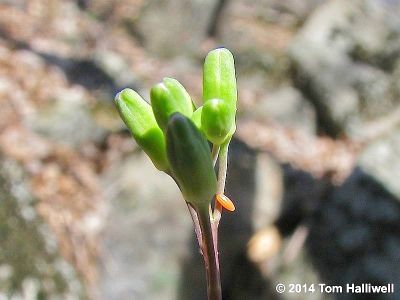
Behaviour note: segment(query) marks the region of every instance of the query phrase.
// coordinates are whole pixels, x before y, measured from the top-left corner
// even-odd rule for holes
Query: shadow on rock
[[[356,284],[367,283],[374,285],[386,285],[393,282],[396,288],[400,286],[400,235],[400,202],[370,175],[359,168],[355,168],[352,173],[342,185],[331,190],[327,197],[321,200],[319,208],[310,218],[310,233],[307,245],[312,261],[320,274],[322,280],[330,284],[345,286],[352,283]],[[336,299],[399,299],[400,295],[399,291],[395,289],[394,294],[351,294],[345,293],[336,295]]]
[[[320,277],[320,281],[330,285],[340,285],[346,291],[346,284],[359,284],[386,285],[392,282],[396,288],[400,283],[400,238],[398,234],[400,230],[400,201],[390,193],[377,180],[357,166],[348,178],[339,186],[330,185],[329,177],[321,180],[313,178],[308,172],[295,169],[287,165],[283,166],[284,174],[284,193],[281,212],[275,224],[283,236],[288,236],[301,224],[306,224],[310,230],[306,244],[306,249],[311,261]],[[342,300],[351,299],[399,299],[399,292],[395,289],[393,294],[382,294],[365,293],[359,294],[345,293],[337,294],[334,299]]]
[[[123,89],[125,87],[119,85],[111,75],[110,75],[92,59],[79,59],[68,57],[61,57],[56,55],[35,50],[27,42],[15,39],[5,32],[0,29],[0,37],[6,39],[14,48],[30,51],[43,59],[47,64],[56,66],[62,70],[70,83],[80,85],[89,90],[94,91],[100,91],[106,94],[108,99],[112,99],[116,93]],[[131,84],[133,88],[136,84]]]

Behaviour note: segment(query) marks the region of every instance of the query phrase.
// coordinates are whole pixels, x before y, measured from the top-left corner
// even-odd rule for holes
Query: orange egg
[[[222,194],[216,194],[216,199],[221,205],[223,207],[227,210],[233,212],[235,209],[235,207],[233,203],[226,195]]]

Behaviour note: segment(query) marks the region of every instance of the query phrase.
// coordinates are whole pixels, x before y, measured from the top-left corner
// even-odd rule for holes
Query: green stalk
[[[217,193],[223,194],[225,189],[226,176],[227,172],[228,155],[228,151],[230,140],[229,140],[222,145],[221,145],[219,157],[219,165],[218,176],[217,189]]]
[[[224,194],[226,179],[227,168],[228,158],[228,151],[230,140],[228,140],[228,141],[221,145],[219,153],[218,162],[218,175],[217,188],[216,193],[219,194]],[[215,207],[212,218],[213,228],[215,232],[215,236],[217,236],[217,233],[219,222],[221,218],[222,206],[217,202],[216,201]]]
[[[213,166],[215,166],[216,162],[217,161],[220,149],[220,146],[218,145],[213,144],[212,151],[211,155],[212,157]]]

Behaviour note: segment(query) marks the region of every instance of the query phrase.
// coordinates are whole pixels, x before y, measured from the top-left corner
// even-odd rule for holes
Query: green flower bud
[[[226,138],[222,144],[227,143],[225,142],[230,141],[236,130],[236,123],[234,123],[229,133],[228,133]]]
[[[156,120],[161,129],[165,132],[168,121],[171,115],[175,112],[179,112],[188,117],[191,117],[193,113],[193,104],[189,95],[185,89],[177,80],[170,78],[164,78],[163,82],[159,83],[152,88],[150,93],[151,103]]]
[[[209,100],[217,98],[226,101],[232,110],[236,111],[237,93],[234,60],[232,53],[227,49],[223,48],[219,48],[209,52],[205,59],[203,73],[203,101],[206,102]]]
[[[203,209],[209,205],[216,191],[216,176],[213,167],[209,145],[206,140],[190,119],[179,113],[174,113],[171,117],[168,123],[166,135],[167,147],[167,155],[172,173],[176,181],[180,188],[185,200],[193,205],[195,209]]]
[[[201,120],[201,127],[206,136],[208,140],[217,145],[222,144],[226,139],[231,130],[235,123],[235,111],[231,109],[229,105],[224,100],[220,99],[211,99],[204,103],[202,111]]]
[[[196,110],[194,112],[191,119],[199,130],[201,130],[201,119],[203,106],[200,107]]]
[[[137,143],[150,158],[158,170],[165,171],[169,170],[169,166],[166,154],[166,148],[165,139],[163,133],[157,124],[150,105],[138,94],[134,91],[130,89],[125,89],[117,94],[114,101],[121,117],[135,139]]]

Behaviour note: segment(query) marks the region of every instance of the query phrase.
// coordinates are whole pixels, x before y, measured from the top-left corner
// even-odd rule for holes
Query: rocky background
[[[400,289],[400,156],[400,2],[396,0],[263,0],[189,0],[0,0],[0,299],[206,299],[202,260],[196,245],[189,215],[175,185],[169,177],[156,171],[134,142],[116,113],[111,100],[121,88],[132,87],[148,98],[149,87],[166,76],[174,77],[183,83],[197,102],[201,99],[201,68],[205,53],[223,44],[235,54],[239,91],[238,129],[230,150],[227,193],[237,205],[235,213],[223,215],[220,240],[224,299],[400,299]],[[278,294],[274,288],[277,283],[324,283],[340,285],[347,283],[395,284],[395,294],[384,295]]]

